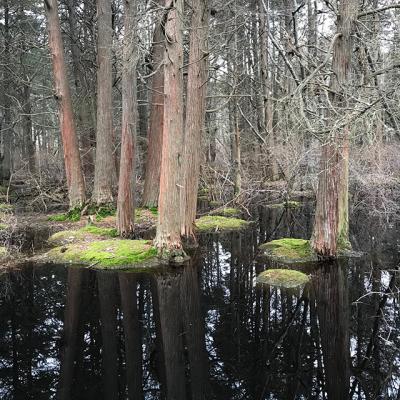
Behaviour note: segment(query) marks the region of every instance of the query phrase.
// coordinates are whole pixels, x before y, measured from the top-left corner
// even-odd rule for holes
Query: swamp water
[[[312,215],[308,209],[288,210],[262,210],[253,218],[259,223],[242,233],[203,235],[199,250],[188,267],[152,273],[107,272],[53,265],[27,265],[17,271],[0,275],[0,399],[105,399],[166,399],[170,400],[209,399],[225,400],[302,399],[400,399],[400,333],[398,277],[400,226],[384,224],[361,215],[352,216],[351,239],[355,249],[369,252],[365,257],[317,267],[305,266],[312,279],[303,287],[289,290],[256,284],[256,276],[269,266],[256,258],[258,245],[268,240],[284,237],[309,238],[312,226]]]

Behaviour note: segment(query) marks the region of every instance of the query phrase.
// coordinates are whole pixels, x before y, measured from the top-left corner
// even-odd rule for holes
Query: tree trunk
[[[64,51],[58,14],[57,0],[45,0],[45,6],[47,14],[48,24],[49,45],[52,57],[53,73],[54,77],[55,95],[58,104],[60,125],[63,146],[65,167],[69,196],[70,208],[81,207],[85,202],[85,184],[81,168],[81,164],[77,136],[76,132],[69,86],[67,78],[64,57]]]
[[[9,67],[8,63],[10,59],[10,45],[11,39],[10,34],[9,21],[10,13],[8,0],[3,0],[4,10],[4,60],[5,60],[3,68],[4,84],[3,88],[4,92],[4,98],[3,102],[4,108],[3,125],[1,132],[2,153],[0,159],[1,164],[0,173],[1,171],[0,177],[1,181],[8,180],[11,174],[11,161],[12,159],[11,154],[13,130],[11,124],[11,113],[10,90],[11,84]]]
[[[137,50],[136,45],[136,33],[135,20],[137,12],[137,5],[136,0],[125,0],[125,21],[124,25],[125,31],[123,55],[122,76],[122,125],[121,152],[116,221],[118,232],[121,236],[127,236],[133,233],[134,227],[134,196],[133,189],[135,177],[135,139],[137,123],[137,102],[136,79]]]
[[[345,113],[347,106],[347,95],[345,91],[349,84],[350,71],[352,55],[352,41],[351,36],[355,19],[357,14],[357,0],[340,1],[339,13],[337,23],[337,32],[342,35],[336,40],[333,51],[332,70],[329,95],[330,101],[334,109],[330,113],[330,121],[331,127],[330,137],[323,146],[321,161],[321,171],[319,180],[312,246],[315,252],[322,257],[336,257],[337,251],[349,247],[348,228],[348,168],[349,146],[349,128],[345,127],[340,133],[334,127],[334,118]]]
[[[96,150],[94,188],[92,197],[92,201],[98,205],[113,203],[113,187],[115,187],[116,175],[113,151],[114,149],[112,114],[112,32],[112,23],[111,0],[97,0],[98,33],[97,54],[97,61],[98,65],[97,76],[97,117]]]
[[[260,70],[261,74],[262,100],[262,108],[260,111],[260,119],[262,122],[261,127],[264,132],[264,137],[267,138],[266,150],[268,155],[269,167],[267,170],[268,176],[273,181],[278,179],[278,169],[276,161],[271,151],[274,146],[273,117],[273,105],[271,97],[272,96],[271,83],[269,75],[268,50],[268,35],[269,25],[268,16],[264,8],[264,0],[259,0],[258,4],[259,10],[260,40],[260,56],[261,66]]]
[[[168,258],[184,255],[180,234],[182,218],[181,199],[182,184],[183,140],[183,76],[182,72],[183,64],[182,26],[183,0],[168,0],[166,4],[167,13],[165,27],[165,39],[166,53],[164,72],[164,89],[165,93],[164,102],[164,122],[159,199],[159,214],[155,244],[161,256]]]
[[[82,150],[82,165],[86,178],[92,175],[93,171],[93,160],[92,143],[94,140],[94,128],[93,119],[91,113],[91,103],[95,97],[93,90],[89,90],[90,86],[86,81],[83,67],[81,62],[82,56],[82,52],[79,46],[79,31],[78,18],[76,10],[78,6],[77,0],[66,0],[68,11],[69,34],[73,75],[76,92],[77,102],[75,109],[77,116],[77,128]],[[85,42],[83,46],[88,45]]]
[[[152,63],[155,73],[152,78],[151,93],[151,101],[150,116],[148,132],[148,141],[143,198],[142,201],[144,207],[156,207],[158,204],[160,181],[161,165],[162,149],[164,117],[164,67],[163,65],[165,52],[164,41],[164,36],[161,23],[157,23],[154,32],[152,54],[153,58]],[[158,5],[165,6],[165,0],[158,0]]]
[[[184,184],[182,204],[184,211],[184,216],[182,226],[182,235],[189,237],[194,237],[193,227],[196,216],[197,201],[201,156],[201,139],[205,121],[207,85],[207,71],[208,61],[207,46],[208,24],[208,9],[207,0],[192,0],[188,3],[193,12],[191,21],[189,62],[188,75],[186,116],[185,127],[184,164]]]

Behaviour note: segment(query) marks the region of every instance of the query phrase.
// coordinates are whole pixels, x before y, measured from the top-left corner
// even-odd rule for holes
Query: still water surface
[[[255,277],[269,266],[256,258],[258,245],[264,241],[287,236],[308,238],[311,232],[312,217],[309,210],[284,211],[260,209],[254,217],[258,223],[246,232],[202,237],[200,248],[188,267],[153,274],[97,271],[60,266],[27,266],[19,271],[0,275],[0,399],[80,399],[84,400],[143,399],[193,400],[208,399],[228,400],[299,399],[400,399],[400,334],[398,276],[400,227],[360,215],[354,215],[351,237],[354,247],[369,252],[365,257],[306,269],[312,272],[312,281],[303,289],[289,291],[256,285]]]

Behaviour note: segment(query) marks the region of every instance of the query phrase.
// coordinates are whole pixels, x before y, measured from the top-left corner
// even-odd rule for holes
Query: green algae
[[[142,264],[151,260],[156,260],[157,250],[151,244],[151,242],[144,240],[131,240],[111,239],[91,242],[87,243],[77,243],[54,248],[48,252],[46,258],[53,261],[70,263],[75,264],[86,264],[102,268],[129,266],[133,267],[138,264]]]
[[[195,224],[196,228],[199,232],[226,231],[240,230],[249,226],[249,222],[241,219],[235,218],[231,218],[215,215],[207,215],[209,216],[204,216],[196,220]]]
[[[257,276],[256,281],[259,283],[267,284],[271,286],[283,287],[288,289],[303,286],[310,280],[309,276],[301,272],[296,270],[286,269],[270,269],[265,271],[264,271]]]
[[[309,240],[298,239],[290,238],[284,238],[282,239],[274,240],[261,245],[259,248],[265,256],[271,258],[272,260],[290,264],[291,263],[302,263],[313,262],[318,260],[317,256],[311,249]]]

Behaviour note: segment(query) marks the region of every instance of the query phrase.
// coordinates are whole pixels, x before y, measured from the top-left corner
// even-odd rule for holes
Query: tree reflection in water
[[[396,399],[399,395],[400,373],[399,352],[400,346],[399,305],[397,266],[399,262],[397,247],[399,228],[360,218],[365,224],[352,227],[353,243],[371,253],[364,258],[313,267],[302,266],[313,275],[308,285],[301,290],[289,291],[274,287],[256,286],[255,276],[270,266],[256,258],[259,242],[285,236],[307,237],[310,233],[309,215],[304,210],[294,211],[289,215],[279,210],[260,210],[258,227],[243,233],[203,236],[198,254],[187,267],[151,274],[95,271],[57,266],[30,267],[0,276],[0,399],[7,399],[194,399],[256,399]]]

